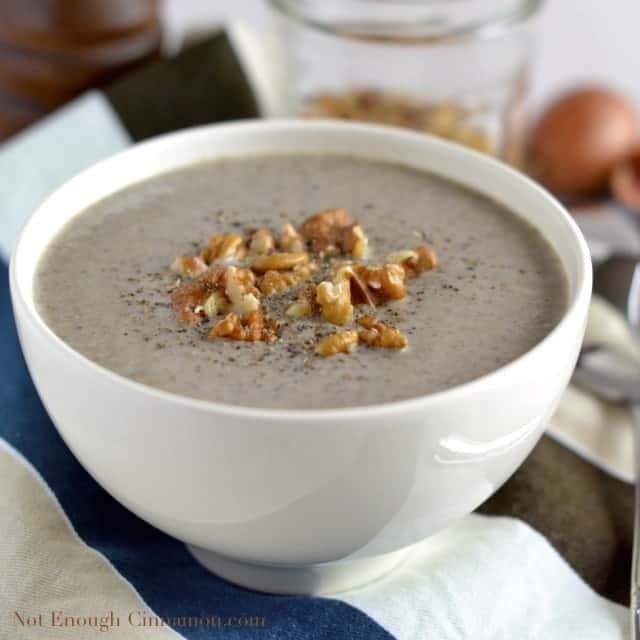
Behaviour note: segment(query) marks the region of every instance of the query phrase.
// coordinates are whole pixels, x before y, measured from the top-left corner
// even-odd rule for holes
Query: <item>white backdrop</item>
[[[581,82],[594,82],[616,87],[631,96],[640,104],[640,0],[548,0],[540,16],[539,33],[539,48],[532,85],[531,105],[534,110],[557,92]],[[266,13],[263,0],[165,0],[167,17],[170,27],[179,31],[196,25],[201,28],[238,17],[245,18],[259,27],[266,25]]]

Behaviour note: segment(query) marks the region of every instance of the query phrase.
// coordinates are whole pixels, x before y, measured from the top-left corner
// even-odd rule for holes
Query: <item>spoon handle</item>
[[[633,550],[632,559],[631,592],[631,600],[630,604],[631,616],[631,636],[632,640],[640,640],[640,403],[635,402],[632,406],[634,435],[635,482]]]

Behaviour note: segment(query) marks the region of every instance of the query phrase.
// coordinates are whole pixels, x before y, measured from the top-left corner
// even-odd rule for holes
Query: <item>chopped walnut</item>
[[[309,317],[313,315],[313,309],[312,305],[309,300],[305,299],[301,299],[303,300],[298,300],[293,303],[286,309],[285,314],[289,317],[296,319],[304,318]]]
[[[436,253],[431,247],[421,246],[415,249],[417,256],[416,261],[410,261],[408,265],[404,265],[405,269],[409,268],[417,275],[435,268],[438,266],[438,258]]]
[[[208,245],[201,251],[200,256],[207,264],[219,262],[227,262],[235,260],[240,260],[246,256],[247,250],[242,236],[235,234],[220,234],[212,237],[209,241]]]
[[[243,316],[241,316],[236,313],[230,313],[217,323],[212,329],[209,334],[209,338],[215,338],[222,337],[240,341],[257,342],[255,341],[274,342],[277,338],[277,326],[275,322],[269,319],[265,318],[261,311],[253,311]]]
[[[179,321],[191,324],[198,324],[206,320],[206,314],[203,305],[216,289],[222,288],[226,270],[222,267],[212,267],[195,279],[179,287],[172,292],[172,305]]]
[[[298,266],[305,264],[309,262],[309,255],[305,252],[298,252],[294,253],[276,253],[266,256],[260,256],[253,262],[252,269],[258,273],[264,273],[271,270],[282,271],[290,270]]]
[[[318,269],[318,265],[314,262],[309,262],[295,267],[293,270],[297,277],[297,281],[300,283],[309,280]]]
[[[293,271],[280,271],[270,270],[263,274],[258,283],[258,287],[263,295],[267,296],[271,296],[282,292],[294,285],[297,282],[296,277]]]
[[[366,255],[368,248],[368,239],[365,235],[360,225],[354,224],[344,229],[341,239],[340,245],[344,253],[350,254],[356,258],[362,258]]]
[[[392,264],[385,264],[380,267],[366,267],[363,269],[357,269],[366,283],[369,291],[373,293],[378,302],[378,304],[387,300],[397,300],[406,297],[405,278],[405,273],[402,267]]]
[[[272,232],[268,229],[260,229],[252,234],[249,246],[249,253],[252,255],[265,255],[271,253],[275,248],[275,240]]]
[[[425,102],[407,94],[365,88],[341,93],[322,93],[314,95],[308,100],[303,116],[308,117],[337,118],[381,123],[404,127],[432,134],[456,141],[487,153],[496,154],[496,142],[485,132],[471,124],[473,117],[473,111],[451,101],[433,102]]]
[[[281,251],[292,253],[299,253],[305,251],[305,242],[301,235],[299,234],[291,224],[288,223],[283,226],[278,239],[278,246]]]
[[[189,278],[194,278],[207,271],[208,267],[206,263],[198,256],[177,256],[171,267],[173,271]]]
[[[403,263],[411,259],[415,259],[417,255],[415,251],[411,249],[396,251],[390,254],[386,258],[386,262],[389,263],[403,265]]]
[[[390,255],[386,263],[377,266],[357,261],[367,253],[368,241],[363,230],[345,208],[321,211],[308,218],[302,225],[299,232],[290,224],[285,224],[277,238],[270,229],[245,230],[245,237],[235,233],[214,235],[199,256],[177,256],[171,268],[189,281],[183,284],[181,276],[169,291],[173,308],[179,321],[191,324],[198,324],[225,315],[211,328],[210,337],[226,337],[237,340],[270,342],[277,339],[277,324],[266,318],[261,309],[261,296],[271,296],[299,286],[297,300],[287,307],[284,315],[296,319],[321,314],[324,320],[337,325],[346,325],[353,321],[355,305],[377,306],[390,300],[399,300],[406,296],[406,280],[437,266],[438,260],[434,250],[424,246]],[[407,345],[407,338],[398,330],[368,315],[358,321],[362,328],[355,331],[344,331],[328,337],[317,346],[318,353],[326,356],[338,353],[349,353],[359,341],[373,347],[401,349]],[[317,284],[313,280],[313,275],[319,268],[307,252],[307,242],[322,262],[323,269],[332,272],[331,278]],[[349,262],[337,262],[330,257],[338,254],[351,255]],[[232,264],[249,257],[252,264]]]
[[[408,341],[405,335],[401,333],[398,329],[389,325],[382,321],[378,320],[372,316],[364,316],[358,319],[358,324],[363,327],[358,333],[359,341],[364,343],[370,347],[394,349],[402,349],[407,347]]]
[[[421,246],[413,250],[400,251],[392,254],[387,258],[388,262],[401,265],[405,271],[407,278],[414,278],[422,273],[433,269],[438,266],[438,260],[436,252],[429,247]]]
[[[216,289],[206,300],[202,306],[204,312],[209,319],[228,312],[229,305],[229,301],[223,292]]]
[[[317,267],[313,262],[305,265],[304,264],[287,271],[282,271],[270,270],[263,274],[259,281],[258,287],[263,295],[268,296],[280,293],[295,285],[309,280]]]
[[[341,353],[349,354],[355,349],[358,343],[358,332],[352,330],[337,333],[330,335],[323,339],[316,347],[316,352],[323,357],[329,357]]]
[[[389,300],[397,300],[406,297],[405,276],[405,271],[400,265],[389,263],[379,266],[372,266],[361,264],[349,263],[339,267],[334,279],[349,278],[351,282],[351,302],[356,305],[366,305],[375,307]]]
[[[260,306],[258,298],[259,292],[255,285],[255,277],[252,270],[230,266],[226,269],[225,276],[225,292],[232,304],[234,311],[243,315],[258,310]]]
[[[361,275],[363,269],[357,267],[364,267],[364,265],[355,265],[351,263],[339,268],[334,278],[339,280],[345,277],[349,279],[351,284],[350,288],[351,300],[352,304],[359,305],[367,305],[373,307],[377,306],[376,298]]]
[[[345,235],[345,231],[352,228],[356,223],[346,209],[342,208],[336,208],[317,213],[308,218],[303,224],[300,229],[300,233],[305,240],[310,241],[311,245],[311,250],[315,253],[319,253],[327,250],[331,248],[338,248],[344,251]],[[349,234],[346,235],[350,238]]]
[[[285,312],[286,315],[293,318],[298,318],[309,317],[315,314],[319,310],[319,306],[316,300],[316,288],[313,284],[309,284],[300,289],[297,300],[289,306]]]
[[[334,282],[324,281],[317,285],[316,290],[316,300],[321,309],[323,318],[332,323],[338,325],[343,325],[352,321],[354,308],[351,299],[351,294],[350,279],[347,274],[342,274],[338,277],[334,278]]]
[[[196,325],[220,312],[224,312],[222,301],[225,296],[230,302],[234,311],[244,314],[257,310],[260,305],[258,298],[259,292],[255,286],[255,275],[248,269],[242,269],[232,266],[226,267],[214,266],[195,279],[175,290],[172,295],[172,303],[180,321]],[[221,310],[213,313],[214,308]]]

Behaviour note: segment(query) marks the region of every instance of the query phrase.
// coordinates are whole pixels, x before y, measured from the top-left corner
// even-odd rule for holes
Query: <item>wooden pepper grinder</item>
[[[161,42],[161,25],[159,0],[1,0],[0,5],[0,140],[9,136],[89,88],[101,85],[128,70],[158,55]]]

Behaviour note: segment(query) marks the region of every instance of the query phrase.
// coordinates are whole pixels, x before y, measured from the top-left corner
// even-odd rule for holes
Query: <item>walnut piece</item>
[[[345,231],[356,224],[348,211],[343,208],[337,208],[316,213],[307,219],[300,228],[300,233],[304,239],[311,243],[311,250],[315,253],[319,253],[327,250],[331,248],[338,248],[344,250],[343,246],[346,240]],[[350,239],[353,236],[347,233],[347,235]]]
[[[321,93],[311,97],[307,102],[303,117],[327,117],[390,124],[429,133],[456,141],[486,153],[496,154],[496,141],[485,132],[470,123],[473,115],[469,109],[451,101],[433,102],[425,102],[405,93],[374,90],[365,88],[341,93]]]
[[[352,321],[354,308],[351,299],[351,294],[350,279],[345,272],[337,275],[333,282],[328,281],[324,281],[317,285],[316,290],[316,301],[320,307],[324,319],[336,325],[343,325]]]
[[[286,309],[285,314],[289,317],[296,319],[311,317],[313,314],[313,307],[310,301],[306,299],[301,299],[303,300],[298,300],[293,303]]]
[[[256,258],[251,268],[258,273],[264,273],[271,270],[282,271],[290,270],[298,266],[305,264],[309,262],[309,257],[306,252],[284,253],[278,252],[265,256],[260,256]]]
[[[191,278],[195,278],[205,272],[208,268],[207,264],[199,256],[177,256],[171,267],[172,271],[184,276]]]
[[[267,296],[271,296],[282,292],[296,284],[296,277],[293,271],[280,271],[270,270],[263,274],[258,283],[258,287],[263,295]]]
[[[294,274],[296,274],[298,284],[299,283],[304,282],[310,279],[317,270],[319,266],[314,262],[308,262],[308,263],[297,266],[293,269]]]
[[[223,337],[245,341],[273,341],[277,339],[277,324],[263,315],[260,296],[273,296],[300,284],[297,299],[286,309],[285,316],[297,319],[321,314],[324,320],[336,325],[347,325],[354,320],[354,306],[367,305],[374,308],[390,300],[399,300],[407,296],[406,281],[436,267],[439,259],[433,249],[423,246],[391,254],[383,265],[365,264],[359,260],[367,254],[368,241],[361,227],[344,207],[319,212],[308,218],[298,231],[290,224],[285,224],[277,238],[270,229],[246,230],[244,236],[235,233],[214,235],[198,256],[177,256],[171,268],[181,276],[169,291],[173,308],[179,321],[195,325],[211,319],[217,320],[209,334],[211,338]],[[370,316],[358,319],[359,329],[339,332],[327,337],[318,344],[317,351],[324,356],[351,352],[360,341],[371,347],[401,349],[407,347],[407,338],[397,329]],[[332,275],[317,285],[312,279],[319,265],[309,259],[308,244]],[[330,258],[337,254],[351,255],[347,262],[338,262]]]
[[[214,266],[193,280],[174,290],[172,294],[172,304],[179,321],[191,324],[198,324],[218,313],[227,311],[223,304],[223,298],[229,301],[234,311],[241,314],[245,314],[256,310],[260,307],[259,292],[255,285],[255,276],[250,270],[244,268]]]
[[[268,229],[259,229],[253,233],[249,245],[249,253],[252,255],[265,255],[271,253],[275,248],[275,240],[272,232]]]
[[[393,349],[403,349],[407,347],[408,341],[405,335],[401,333],[398,329],[389,325],[382,321],[378,320],[372,316],[364,316],[358,319],[358,324],[363,327],[358,333],[358,340],[370,347]]]
[[[401,265],[406,273],[407,278],[415,278],[422,273],[433,269],[438,266],[438,260],[436,252],[431,247],[420,246],[413,250],[400,251],[392,254],[387,257],[387,261],[390,263]]]
[[[252,271],[248,269],[231,266],[226,269],[224,278],[225,292],[232,305],[234,311],[242,315],[259,310],[260,305],[258,298],[259,292],[255,285],[255,277]]]
[[[235,234],[221,234],[213,236],[210,240],[208,244],[200,253],[200,258],[208,264],[220,262],[229,262],[235,260],[241,260],[246,256],[247,250],[242,236]]]
[[[229,301],[223,292],[219,290],[215,290],[205,301],[202,306],[204,312],[209,319],[210,319],[219,315],[227,313],[229,306]]]
[[[337,333],[330,335],[323,339],[316,347],[316,352],[323,357],[329,357],[341,353],[349,354],[355,349],[358,343],[358,332],[352,330]]]
[[[218,289],[224,286],[225,268],[214,266],[193,280],[175,289],[172,293],[171,299],[173,308],[179,321],[191,324],[198,324],[204,321],[207,317],[203,306],[209,297]]]
[[[411,259],[415,259],[416,255],[415,251],[411,249],[402,250],[393,252],[386,257],[386,263],[397,264],[402,265],[406,261]]]
[[[368,239],[365,235],[360,225],[354,224],[344,229],[342,235],[340,243],[343,252],[351,255],[356,258],[364,258],[368,249]]]
[[[305,242],[301,235],[299,234],[291,224],[288,223],[283,226],[278,239],[278,246],[281,251],[292,253],[299,253],[305,251]]]
[[[293,270],[283,271],[270,270],[263,274],[259,281],[258,287],[263,295],[268,296],[280,293],[291,287],[310,279],[317,267],[314,263],[310,263],[297,266]]]
[[[398,300],[406,297],[405,276],[405,270],[399,264],[387,263],[381,266],[372,266],[354,263],[346,263],[339,266],[334,279],[338,280],[348,278],[351,283],[351,302],[356,305],[366,305],[375,307],[389,300]]]
[[[369,290],[378,304],[390,300],[398,300],[406,297],[405,276],[405,272],[401,266],[387,263],[379,267],[371,267],[363,265],[357,265],[355,271],[359,274],[366,284]]]
[[[300,289],[297,300],[289,306],[285,312],[286,315],[292,318],[300,318],[309,317],[313,315],[319,310],[319,306],[316,300],[316,287],[312,284],[308,284]]]
[[[261,311],[253,311],[243,317],[234,312],[230,313],[217,323],[211,330],[209,334],[209,338],[215,338],[222,337],[240,341],[255,342],[259,341],[272,342],[277,339],[277,326],[275,322],[266,318]]]

